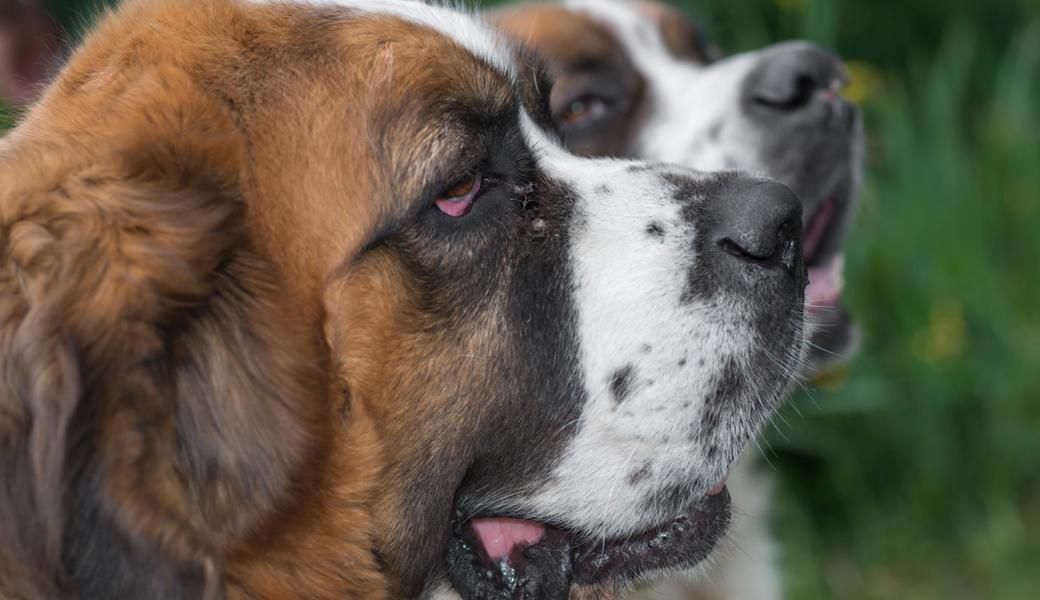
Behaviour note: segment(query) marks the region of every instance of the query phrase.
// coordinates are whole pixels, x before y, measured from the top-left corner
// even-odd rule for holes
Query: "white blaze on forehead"
[[[430,28],[450,38],[512,80],[516,80],[516,67],[511,49],[507,41],[495,29],[480,18],[474,9],[461,6],[454,7],[449,4],[440,5],[410,0],[248,0],[255,4],[296,4],[318,6],[339,6],[366,14],[382,14],[395,16],[407,21]]]
[[[690,271],[697,266],[694,228],[683,215],[683,204],[704,199],[675,199],[676,190],[661,177],[670,172],[690,179],[707,177],[677,168],[650,167],[629,161],[577,158],[560,149],[526,118],[523,123],[528,141],[537,152],[540,170],[569,187],[576,198],[567,259],[572,268],[580,367],[587,397],[576,430],[548,484],[531,497],[512,501],[520,512],[607,536],[622,536],[651,527],[667,517],[646,504],[648,495],[676,483],[688,485],[690,494],[703,494],[724,476],[726,465],[721,457],[709,457],[699,434],[705,403],[723,366],[730,357],[745,357],[749,337],[734,318],[739,309],[729,302],[683,301]]]

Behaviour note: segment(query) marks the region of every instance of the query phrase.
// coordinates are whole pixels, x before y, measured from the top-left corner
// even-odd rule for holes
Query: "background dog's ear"
[[[106,122],[92,133],[72,131],[76,120],[57,110],[62,104],[51,98],[0,153],[0,400],[0,580],[0,596],[57,598],[71,581],[83,597],[206,597],[220,594],[224,548],[248,532],[284,495],[323,415],[318,397],[327,392],[319,338],[297,326],[289,307],[279,306],[279,283],[271,266],[250,249],[236,180],[243,150],[230,115],[176,69],[144,75],[105,106],[71,107]]]
[[[656,22],[666,45],[674,56],[700,63],[710,63],[723,58],[723,53],[715,46],[710,44],[703,27],[693,18],[680,10],[658,2],[644,2],[639,5],[641,11]]]

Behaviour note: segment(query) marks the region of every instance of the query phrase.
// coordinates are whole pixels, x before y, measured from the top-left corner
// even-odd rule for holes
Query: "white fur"
[[[440,579],[421,595],[421,600],[463,600],[461,596],[451,585],[446,579]]]
[[[613,30],[636,69],[643,76],[654,104],[636,140],[636,154],[642,158],[676,163],[701,170],[739,168],[760,171],[765,167],[757,160],[758,128],[748,123],[737,108],[741,84],[759,58],[757,52],[736,55],[706,67],[679,60],[668,50],[657,25],[631,3],[620,0],[567,0],[564,5],[574,10],[587,13]],[[769,475],[755,471],[753,456],[747,456],[736,465],[729,479],[733,508],[733,522],[726,543],[717,550],[711,565],[688,576],[694,583],[680,579],[666,580],[637,594],[633,598],[657,599],[689,597],[698,591],[703,595],[730,600],[776,600],[782,597],[781,577],[775,561],[775,543],[770,532],[770,507],[773,495],[773,480]],[[717,141],[707,140],[711,127],[720,127]]]
[[[670,185],[664,185],[660,175],[670,171],[695,180],[709,176],[665,166],[633,173],[628,161],[577,158],[558,148],[528,122],[527,135],[541,155],[541,168],[571,186],[579,198],[571,244],[583,374],[588,399],[575,435],[547,485],[532,497],[512,500],[513,507],[537,517],[566,525],[597,538],[624,536],[646,530],[675,515],[656,512],[645,502],[654,493],[677,483],[687,485],[690,497],[695,499],[724,478],[735,450],[727,448],[710,459],[700,436],[694,434],[703,417],[703,403],[728,358],[744,365],[749,350],[740,297],[680,303],[689,270],[698,267],[692,248],[695,232],[680,214],[681,205]],[[632,365],[631,392],[619,405],[609,387],[615,372]],[[662,225],[667,232],[660,241],[645,234],[650,221]],[[748,426],[733,417],[720,426],[736,430]],[[632,474],[644,470],[637,483],[631,482]],[[701,202],[704,198],[689,198],[682,202]]]

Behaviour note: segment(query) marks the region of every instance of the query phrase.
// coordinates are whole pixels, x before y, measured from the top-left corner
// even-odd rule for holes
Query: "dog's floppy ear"
[[[682,11],[659,2],[643,2],[639,4],[641,11],[655,22],[660,30],[663,40],[668,48],[676,57],[699,62],[708,63],[720,60],[723,56],[722,52],[715,46],[709,43],[708,39],[703,27],[694,19]]]
[[[102,108],[51,97],[0,150],[0,376],[0,556],[0,596],[57,598],[74,584],[82,596],[206,597],[220,594],[225,549],[250,532],[284,497],[324,415],[319,397],[328,392],[319,339],[294,324],[290,309],[279,305],[279,281],[270,264],[251,251],[236,180],[244,148],[228,112],[171,67],[143,75]],[[101,120],[91,133],[74,131],[79,116],[62,113],[65,104]]]

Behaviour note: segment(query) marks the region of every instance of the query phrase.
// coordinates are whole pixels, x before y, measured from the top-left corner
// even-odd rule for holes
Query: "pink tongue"
[[[837,254],[825,266],[808,268],[809,284],[806,290],[805,302],[810,313],[816,312],[819,308],[833,306],[840,299],[843,285],[843,255]]]
[[[481,543],[489,558],[493,561],[507,559],[514,547],[526,547],[537,543],[545,535],[545,526],[540,523],[524,520],[508,518],[477,518],[470,522],[476,536]]]

